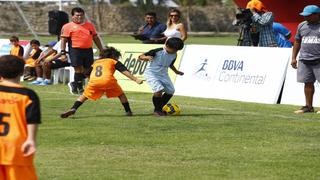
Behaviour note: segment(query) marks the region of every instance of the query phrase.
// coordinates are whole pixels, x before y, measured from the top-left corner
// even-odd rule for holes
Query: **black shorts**
[[[66,61],[62,61],[58,59],[56,60],[51,61],[51,65],[50,68],[52,69],[56,69],[64,67],[71,66],[69,65],[71,64]]]
[[[90,68],[94,61],[93,53],[93,49],[92,48],[86,49],[73,48],[69,48],[69,54],[71,62],[71,66],[76,67],[78,66],[82,66],[86,69]]]

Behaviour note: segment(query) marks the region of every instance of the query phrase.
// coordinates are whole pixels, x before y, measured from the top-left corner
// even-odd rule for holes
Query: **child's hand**
[[[153,59],[153,57],[151,56],[146,56],[146,59],[151,62]]]
[[[143,82],[144,81],[140,79],[136,79],[135,82],[138,84],[142,84]]]
[[[176,74],[180,75],[184,75],[184,73],[180,71],[177,71]]]
[[[31,155],[35,153],[36,152],[36,148],[35,141],[29,141],[31,140],[27,141],[29,140],[25,141],[22,145],[21,150],[23,154],[23,156],[25,156],[26,157]]]

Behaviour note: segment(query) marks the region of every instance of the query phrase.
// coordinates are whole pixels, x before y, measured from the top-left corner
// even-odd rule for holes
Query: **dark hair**
[[[145,16],[149,15],[150,16],[156,17],[156,13],[154,12],[150,12],[152,11],[145,13]]]
[[[16,36],[11,36],[9,40],[12,41],[19,41],[19,38]]]
[[[72,17],[75,13],[76,12],[85,14],[84,10],[83,9],[79,7],[76,7],[72,9],[71,12]]]
[[[179,50],[183,49],[184,45],[183,41],[179,38],[173,37],[171,38],[170,38],[166,41],[165,45],[170,48],[177,50]]]
[[[40,42],[37,40],[34,39],[30,41],[30,45],[34,44],[40,46]]]
[[[118,50],[113,47],[110,47],[106,46],[105,49],[103,49],[100,53],[100,57],[103,58],[109,58],[113,59],[118,60],[121,55],[121,54]]]
[[[18,76],[22,75],[24,68],[25,63],[23,59],[19,57],[11,55],[5,55],[0,57],[0,77],[7,78],[15,78]]]

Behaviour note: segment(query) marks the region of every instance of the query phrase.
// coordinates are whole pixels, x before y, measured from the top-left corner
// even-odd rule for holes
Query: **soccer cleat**
[[[70,93],[74,95],[78,95],[79,91],[78,93],[77,87],[75,82],[69,82],[68,85]]]
[[[155,111],[154,110],[153,115],[158,117],[162,116],[166,116],[166,114],[164,112],[160,111]]]
[[[70,110],[65,112],[60,115],[61,118],[67,118],[72,115],[75,114],[76,110],[74,109],[70,109]]]
[[[298,110],[294,111],[295,114],[312,113],[314,112],[314,108],[312,107],[304,106],[302,107]]]
[[[46,85],[50,85],[52,83],[50,81],[46,80],[43,81],[39,84],[37,85],[45,86]]]
[[[127,111],[129,112],[126,112],[126,116],[133,116],[133,113],[131,111]]]
[[[44,81],[35,80],[33,81],[27,84],[35,85],[38,85],[42,83]]]

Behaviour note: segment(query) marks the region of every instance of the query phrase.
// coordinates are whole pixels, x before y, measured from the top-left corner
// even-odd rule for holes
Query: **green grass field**
[[[186,42],[186,44],[201,44],[220,45],[236,45],[238,37],[236,36],[209,36],[189,36]],[[105,44],[110,43],[141,43],[141,41],[136,40],[130,36],[126,35],[104,35],[106,36],[101,36],[102,39]],[[42,45],[44,45],[50,41],[55,40],[58,38],[54,36],[39,36],[39,39]],[[31,36],[20,36],[21,41],[22,40],[30,40],[35,38]],[[2,38],[9,38],[9,36],[0,36],[0,40]]]
[[[77,97],[69,94],[67,86],[63,85],[54,85],[45,87],[31,86],[40,96],[42,108],[42,123],[39,130],[38,139],[38,151],[36,155],[36,167],[40,179],[55,179],[59,180],[72,179],[162,179],[301,179],[318,179],[320,175],[320,120],[319,115],[313,114],[298,115],[292,114],[297,106],[275,105],[270,105],[211,99],[205,99],[176,96],[171,100],[182,107],[182,114],[178,116],[156,117],[151,115],[152,109],[151,94],[126,92],[135,115],[131,117],[125,117],[119,99],[109,99],[103,98],[96,102],[89,101],[84,104],[73,118],[63,120],[59,118],[59,114],[69,108]]]

